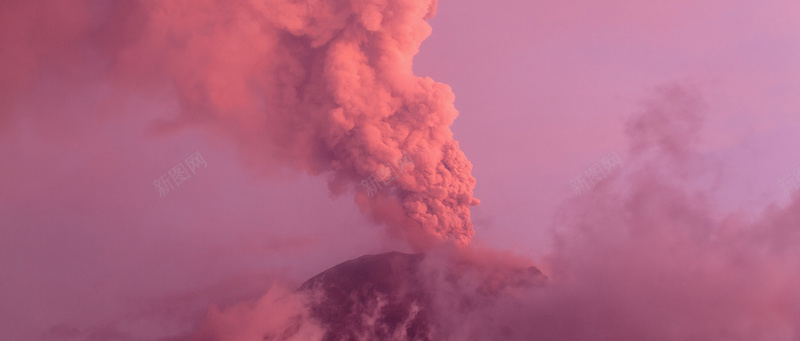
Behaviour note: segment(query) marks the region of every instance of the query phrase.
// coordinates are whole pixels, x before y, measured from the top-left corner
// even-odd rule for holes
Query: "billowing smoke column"
[[[473,196],[475,180],[471,175],[471,167],[449,128],[458,113],[453,105],[454,97],[449,86],[412,75],[412,58],[431,30],[425,20],[435,14],[436,0],[314,1],[265,0],[251,1],[182,0],[178,1],[78,1],[65,5],[57,1],[8,1],[1,6],[3,18],[2,59],[14,62],[4,63],[2,87],[18,91],[25,88],[45,64],[75,81],[91,78],[109,77],[118,86],[152,94],[164,93],[177,99],[181,111],[177,118],[155,123],[155,131],[166,132],[190,124],[201,124],[239,142],[245,161],[266,173],[286,164],[314,175],[328,174],[331,192],[338,195],[355,190],[357,203],[375,220],[386,224],[392,234],[408,239],[413,247],[420,250],[444,240],[467,245],[473,233],[469,207],[479,203]],[[15,95],[4,91],[0,108],[6,121]]]

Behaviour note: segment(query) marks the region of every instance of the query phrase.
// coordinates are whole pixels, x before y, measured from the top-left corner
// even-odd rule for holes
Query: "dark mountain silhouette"
[[[424,341],[441,339],[440,331],[436,329],[437,314],[446,314],[451,312],[436,307],[437,300],[433,296],[432,283],[438,280],[437,288],[452,286],[454,295],[465,295],[456,300],[458,309],[478,309],[509,287],[530,287],[542,283],[545,278],[537,268],[520,268],[494,267],[488,270],[485,263],[479,270],[483,276],[476,287],[468,293],[459,293],[459,277],[479,268],[477,264],[466,262],[457,262],[430,272],[431,265],[425,263],[425,254],[390,253],[363,256],[337,265],[306,281],[298,290],[312,295],[311,316],[327,330],[323,341],[364,340],[405,340]]]

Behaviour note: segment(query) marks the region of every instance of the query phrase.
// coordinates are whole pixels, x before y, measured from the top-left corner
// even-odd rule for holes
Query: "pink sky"
[[[722,162],[721,183],[717,191],[720,206],[755,213],[771,202],[784,200],[778,181],[800,165],[800,124],[800,62],[800,4],[790,1],[715,1],[699,3],[691,1],[608,1],[593,3],[586,1],[513,1],[500,4],[472,1],[442,1],[432,22],[433,34],[423,44],[414,66],[416,73],[451,85],[456,95],[456,106],[461,114],[453,127],[456,137],[475,167],[476,195],[483,203],[472,210],[478,238],[496,246],[511,247],[525,254],[541,254],[549,245],[548,229],[555,207],[572,195],[569,180],[613,150],[625,161],[627,146],[622,130],[625,119],[638,112],[654,87],[675,81],[695,85],[707,106],[702,149]]]
[[[261,65],[236,43],[220,47],[214,40],[229,34],[242,38],[268,36],[254,23],[242,18],[241,34],[233,28],[179,53],[158,50],[162,35],[133,49],[118,49],[138,37],[124,34],[144,14],[119,6],[114,13],[96,2],[82,1],[74,9],[57,1],[11,1],[0,6],[0,46],[0,128],[0,260],[0,339],[23,340],[47,336],[54,340],[132,338],[153,340],[194,330],[210,305],[225,306],[263,295],[272,281],[298,283],[337,263],[368,253],[415,249],[396,235],[415,241],[419,232],[388,232],[374,221],[395,222],[399,203],[357,203],[355,187],[316,165],[308,146],[288,143],[286,157],[233,128],[248,132],[254,122],[279,131],[291,118],[277,116],[257,117],[242,109],[261,106],[240,93],[250,86],[274,86],[237,83],[235,76]],[[578,255],[606,255],[617,243],[599,243],[583,252],[562,253],[585,242],[573,241],[560,250],[554,243],[553,228],[580,218],[563,219],[562,212],[582,211],[605,226],[614,225],[621,203],[602,197],[625,190],[604,186],[576,199],[568,182],[613,150],[620,156],[633,184],[653,184],[631,169],[652,163],[673,177],[670,161],[696,176],[681,189],[703,193],[709,203],[691,214],[714,220],[731,214],[754,220],[767,208],[778,210],[791,204],[778,183],[800,165],[800,2],[791,0],[741,1],[508,1],[504,3],[442,0],[430,24],[432,31],[413,60],[413,73],[451,86],[459,115],[452,126],[453,136],[472,165],[478,207],[462,202],[436,216],[464,218],[462,208],[468,208],[475,231],[471,242],[513,252],[536,261],[545,271],[557,273],[559,261],[585,270],[597,265]],[[648,111],[647,102],[666,102],[657,88],[680,84],[701,101],[699,143],[675,160],[632,155],[625,123]],[[782,272],[796,265],[785,256],[764,256],[770,267],[747,263],[745,268],[766,277],[765,282],[747,282],[741,272],[717,268],[714,259],[727,257],[729,249],[702,254],[702,245],[677,243],[687,249],[675,259],[688,262],[695,256],[707,261],[691,271],[728,275],[775,298],[798,298],[781,285],[794,277]],[[151,182],[198,150],[209,165],[166,196],[160,198]],[[208,77],[218,89],[211,101],[229,117],[183,107],[194,95],[195,69],[211,65]],[[375,162],[348,155],[354,166],[342,176],[355,182],[373,164],[395,158],[393,145]],[[609,278],[592,273],[585,276],[607,286],[600,292],[619,294],[654,281],[639,277],[618,287]],[[776,234],[793,241],[791,209],[766,214],[765,222],[777,216]],[[305,23],[269,11],[290,1],[263,1],[267,19],[297,30]],[[654,252],[641,258],[674,272],[667,246],[653,242]],[[543,301],[557,307],[560,297],[579,298],[583,285],[566,280],[567,285]],[[200,10],[176,34],[194,34],[212,12]],[[120,32],[91,31],[105,16],[131,19],[118,25]],[[641,254],[642,245],[630,246],[609,258],[638,269],[646,264],[627,264],[620,257]],[[112,62],[161,65],[173,73],[148,68],[117,70]],[[771,307],[748,295],[728,308],[756,304],[762,317]],[[467,193],[469,180],[456,171],[449,182],[461,186],[451,192]],[[691,294],[712,292],[721,281],[708,281]],[[418,164],[421,170],[436,167],[436,153]],[[169,76],[186,82],[176,90],[163,85]],[[169,28],[171,17],[165,14],[152,20]],[[658,226],[653,236],[670,235],[669,226]],[[575,317],[572,311],[553,308],[565,320]],[[402,180],[407,189],[429,177]],[[85,49],[87,41],[100,41],[103,49]],[[252,49],[271,49],[271,36]],[[154,123],[177,119],[177,129]],[[340,196],[330,192],[344,182],[348,186]],[[444,145],[447,131],[432,129]],[[625,302],[634,305],[647,300],[636,296]],[[663,200],[680,204],[681,193]],[[237,63],[213,59],[234,55]],[[281,76],[294,77],[297,70],[284,70]],[[364,14],[365,27],[376,19]],[[387,74],[388,79],[403,79],[404,75]],[[408,125],[422,124],[409,115]],[[611,267],[610,275],[627,271]]]

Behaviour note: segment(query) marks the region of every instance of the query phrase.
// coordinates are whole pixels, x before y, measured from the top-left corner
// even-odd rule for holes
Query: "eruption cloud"
[[[266,174],[285,164],[313,175],[328,174],[330,189],[336,196],[355,190],[357,204],[378,222],[385,223],[392,235],[407,239],[414,249],[422,250],[445,240],[466,246],[474,233],[469,208],[480,203],[473,195],[475,182],[470,165],[449,128],[458,114],[450,87],[412,74],[412,58],[432,29],[425,20],[434,15],[437,1],[225,1],[203,0],[199,1],[122,1],[110,3],[79,1],[66,5],[57,1],[9,1],[2,5],[4,38],[1,59],[13,61],[3,66],[5,96],[0,99],[0,119],[9,120],[16,92],[32,83],[39,72],[54,68],[75,83],[93,77],[111,79],[119,88],[154,94],[165,92],[174,96],[181,108],[175,119],[163,119],[153,124],[154,131],[166,133],[188,125],[201,125],[238,142],[245,162]],[[406,154],[413,164],[385,189],[368,198],[360,183]]]

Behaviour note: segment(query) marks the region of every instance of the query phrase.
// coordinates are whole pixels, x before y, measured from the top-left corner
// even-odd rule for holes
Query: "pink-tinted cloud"
[[[479,202],[471,195],[475,180],[470,174],[471,166],[458,147],[449,128],[458,113],[453,106],[454,97],[448,86],[411,74],[411,59],[431,29],[424,19],[430,16],[436,3],[430,1],[322,3],[312,7],[283,0],[263,3],[202,1],[161,3],[144,1],[100,5],[88,1],[70,5],[66,14],[56,10],[64,6],[56,3],[27,4],[19,2],[6,5],[5,15],[16,19],[6,24],[11,35],[4,54],[9,59],[22,61],[18,67],[9,68],[8,88],[23,89],[41,73],[55,67],[68,82],[79,83],[100,79],[110,80],[112,86],[147,94],[166,90],[181,105],[178,119],[162,119],[154,127],[163,133],[191,123],[207,125],[214,131],[238,141],[246,160],[253,166],[272,170],[278,162],[314,175],[329,173],[331,189],[337,194],[361,190],[361,183],[385,165],[390,165],[407,153],[413,165],[393,182],[391,195],[401,200],[360,200],[356,201],[375,218],[411,241],[414,246],[422,249],[432,242],[451,240],[466,245],[473,233],[468,209]],[[397,205],[410,219],[395,220],[394,216],[376,213],[395,210],[381,205]],[[14,97],[3,101],[3,108],[12,108]],[[375,195],[383,198],[389,193],[381,192]],[[55,110],[48,108],[42,111],[52,114]]]
[[[718,176],[712,167],[704,167],[707,158],[692,147],[692,141],[698,141],[704,114],[701,96],[690,88],[670,84],[659,89],[640,114],[627,125],[632,149],[623,174],[602,182],[585,196],[567,203],[555,228],[556,245],[545,266],[550,277],[545,287],[502,299],[492,308],[470,315],[460,325],[469,327],[454,330],[454,339],[475,340],[502,338],[512,340],[548,339],[569,340],[634,340],[649,339],[670,340],[693,339],[718,340],[795,340],[800,334],[795,322],[799,316],[800,293],[796,290],[798,258],[798,200],[785,208],[774,208],[752,223],[735,212],[720,214],[707,192],[704,180]]]

